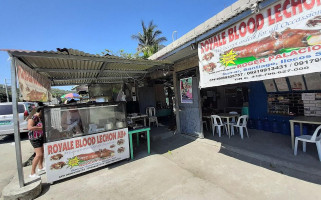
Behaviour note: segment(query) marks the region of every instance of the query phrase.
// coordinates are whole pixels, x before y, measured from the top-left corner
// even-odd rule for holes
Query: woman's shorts
[[[42,137],[34,140],[30,140],[30,142],[34,148],[38,148],[43,146],[44,140],[44,138]]]

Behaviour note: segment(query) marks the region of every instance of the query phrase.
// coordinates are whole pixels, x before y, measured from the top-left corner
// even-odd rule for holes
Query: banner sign
[[[198,47],[200,74],[200,87],[203,88],[243,82],[247,82],[291,76],[316,72],[321,72],[321,0],[282,0],[237,23],[217,34],[203,41],[199,42]]]
[[[46,166],[46,170],[47,178],[49,183],[91,170],[96,168],[129,158],[128,128],[125,128],[112,131],[91,135],[69,139],[47,143],[44,144],[44,155]]]
[[[51,86],[49,79],[46,78],[40,74],[35,71],[31,69],[23,63],[19,61],[16,61],[17,73],[18,73],[19,87],[20,93],[25,101],[37,101],[46,102],[50,101],[51,94],[49,93]]]
[[[181,79],[180,80],[180,89],[181,99],[181,103],[193,103],[192,86],[192,77],[187,78]]]

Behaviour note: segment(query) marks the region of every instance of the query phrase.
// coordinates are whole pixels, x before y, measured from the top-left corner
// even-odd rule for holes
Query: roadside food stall
[[[47,171],[48,181],[52,182],[105,165],[125,159],[129,157],[129,143],[132,143],[131,134],[128,130],[127,123],[126,102],[110,102],[106,103],[85,104],[46,106],[44,109],[44,129],[46,138],[45,149],[46,171]],[[8,52],[12,62],[11,67],[11,72],[14,126],[15,143],[19,184],[21,188],[25,186],[25,182],[22,168],[21,149],[19,127],[19,122],[17,117],[17,103],[18,99],[17,90],[17,78],[19,78],[19,88],[24,99],[30,101],[50,101],[51,97],[50,90],[50,86],[58,86],[88,84],[110,84],[119,83],[121,84],[133,82],[139,83],[149,74],[165,67],[167,68],[172,62],[128,59],[109,55],[103,56],[95,55],[72,49],[61,49],[57,48],[57,51],[40,51],[2,50]],[[150,145],[148,145],[148,152],[150,152]]]
[[[44,155],[46,166],[46,171],[47,179],[49,183],[65,178],[118,161],[129,158],[129,152],[128,131],[126,123],[126,117],[125,102],[118,103],[105,103],[83,104],[48,106],[44,107],[44,132],[45,134]]]

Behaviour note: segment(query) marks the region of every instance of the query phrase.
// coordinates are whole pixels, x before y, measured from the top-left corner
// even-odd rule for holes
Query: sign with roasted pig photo
[[[91,135],[47,143],[44,144],[44,153],[46,168],[47,179],[49,183],[91,170],[103,166],[125,159],[129,158],[128,128],[125,128],[112,131]]]
[[[321,0],[298,0],[294,1],[286,0],[282,0],[244,19],[211,37],[204,40],[198,43],[198,49],[200,73],[200,87],[203,88],[238,83],[278,78],[299,75],[321,71]]]
[[[35,71],[31,69],[23,63],[17,60],[16,61],[17,73],[18,77],[20,93],[25,101],[34,101],[47,102],[49,101],[51,96],[49,92],[51,87],[50,80]]]

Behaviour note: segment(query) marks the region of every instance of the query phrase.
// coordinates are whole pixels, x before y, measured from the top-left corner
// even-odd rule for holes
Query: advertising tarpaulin
[[[321,0],[282,0],[237,23],[217,34],[203,41],[199,42],[198,47],[200,74],[200,87],[202,88],[237,83],[277,78],[317,72],[321,72]]]
[[[17,73],[18,74],[19,86],[20,92],[23,98],[23,100],[30,101],[38,101],[45,102],[50,101],[51,96],[49,92],[51,87],[50,82],[50,80],[35,71],[31,69],[23,63],[19,61],[16,61]]]
[[[125,128],[112,131],[91,135],[47,143],[44,144],[44,155],[46,166],[47,179],[49,183],[91,170],[96,168],[129,158],[128,128]]]
[[[193,103],[192,86],[192,77],[187,78],[181,79],[180,80],[180,89],[181,99],[181,103]]]

